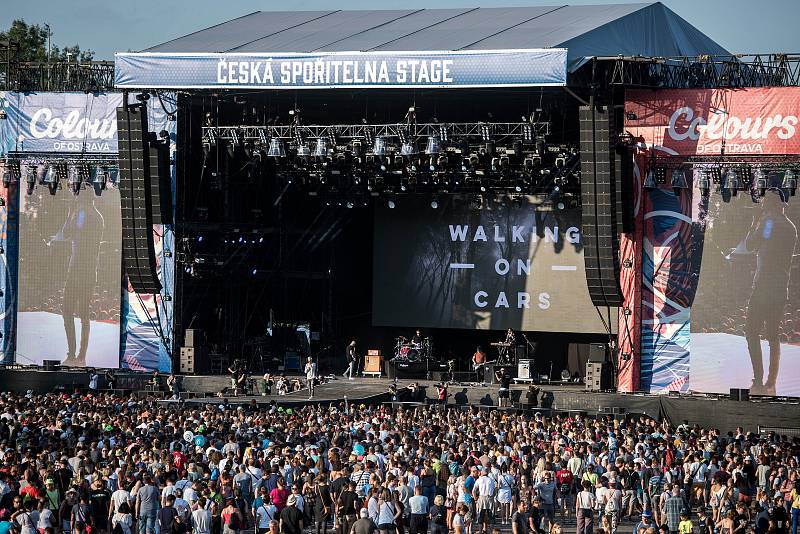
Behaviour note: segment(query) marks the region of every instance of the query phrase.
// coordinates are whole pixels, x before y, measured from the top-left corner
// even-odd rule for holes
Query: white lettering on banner
[[[32,137],[38,139],[50,138],[55,139],[59,138],[64,139],[96,140],[113,139],[116,133],[116,121],[112,119],[96,119],[92,120],[81,116],[77,110],[70,111],[63,119],[53,116],[52,110],[48,108],[41,108],[32,115],[29,126]],[[38,128],[41,121],[46,125],[43,129]]]
[[[696,142],[702,136],[707,139],[715,140],[739,138],[743,140],[766,140],[772,132],[781,140],[788,140],[796,134],[796,127],[800,121],[797,116],[777,114],[771,117],[743,117],[731,116],[725,111],[711,114],[707,120],[702,117],[695,117],[695,111],[690,107],[682,107],[675,110],[670,117],[667,130],[669,137],[676,141],[684,141],[688,139]],[[689,124],[683,129],[679,130],[678,122]]]
[[[513,243],[523,243],[527,240],[534,242],[538,241],[537,226],[530,227],[530,235],[526,238],[524,234],[527,227],[513,225],[511,231],[511,239]],[[469,229],[469,225],[449,225],[451,241],[465,241],[468,237]],[[559,239],[559,230],[558,226],[548,227],[542,228],[545,242],[557,243]],[[567,228],[564,234],[565,240],[571,244],[576,244],[580,242],[580,230],[576,227],[572,226]],[[476,227],[472,240],[474,242],[481,241],[488,242],[486,231],[482,225]],[[502,232],[502,227],[498,225],[493,225],[493,231],[494,235],[493,242],[506,242],[506,237]]]
[[[503,291],[490,295],[486,290],[478,290],[473,293],[473,304],[478,308],[505,308],[529,309],[532,304],[532,296],[536,297],[535,306],[542,311],[550,309],[552,305],[552,297],[547,291],[534,294],[527,292],[516,292],[516,302],[510,302],[508,294]],[[562,235],[557,225],[536,227],[536,225],[530,226],[512,225],[510,231],[510,243],[539,243],[539,232],[541,232],[543,242],[558,243],[560,234],[568,244],[577,244],[581,242],[580,228],[573,226],[568,226]],[[475,226],[470,237],[470,225],[449,224],[448,229],[451,242],[483,242],[504,243],[508,241],[507,227],[503,225],[494,225],[486,228],[482,225]],[[503,277],[513,276],[528,277],[532,274],[532,258],[507,258],[501,257],[494,260],[494,271],[496,275]],[[474,263],[450,263],[450,269],[476,268]],[[552,271],[568,273],[576,272],[577,268],[561,268],[564,266],[552,266]],[[491,241],[487,235],[487,230],[493,233]],[[516,259],[516,268],[513,264]]]
[[[329,60],[320,57],[313,59],[279,61],[278,69],[280,85],[355,85],[397,83],[424,84],[446,84],[453,83],[452,69],[453,59],[421,59],[397,60],[394,65],[394,81],[390,77],[390,69],[386,60],[345,60],[333,59]],[[274,85],[275,79],[271,57],[265,61],[232,61],[221,57],[217,64],[216,78],[218,84],[231,85]]]
[[[531,294],[527,292],[517,292],[516,309],[526,309],[530,308]],[[474,293],[474,303],[479,308],[486,308],[489,304],[488,299],[489,295],[486,291],[481,290]],[[539,309],[546,310],[550,308],[551,304],[549,292],[542,292],[537,295],[538,304],[537,305]],[[504,291],[499,291],[494,303],[494,308],[510,308],[508,297]]]

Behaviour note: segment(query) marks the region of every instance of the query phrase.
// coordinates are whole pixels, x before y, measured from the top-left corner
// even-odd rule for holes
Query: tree
[[[9,30],[0,33],[0,40],[9,40],[19,44],[19,51],[15,59],[21,62],[48,62],[48,34],[50,30],[47,25],[43,26],[36,24],[30,25],[20,18],[13,21]],[[84,62],[91,61],[94,55],[92,50],[81,50],[79,46],[76,44],[72,46],[67,46],[62,49],[56,46],[51,46],[49,60],[54,62],[67,60]]]

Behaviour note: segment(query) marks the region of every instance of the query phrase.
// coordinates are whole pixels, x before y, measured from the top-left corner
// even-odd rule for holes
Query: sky
[[[22,18],[28,23],[49,24],[53,32],[53,43],[58,46],[78,45],[96,51],[95,59],[113,59],[114,52],[138,51],[180,36],[259,10],[411,9],[418,8],[531,6],[536,5],[561,5],[551,0],[404,0],[294,0],[290,3],[250,0],[138,0],[134,2],[114,0],[2,0],[3,7],[0,11],[0,28],[7,29],[13,19]],[[735,53],[766,53],[777,52],[800,53],[800,33],[796,30],[800,15],[800,0],[664,0],[664,4],[728,50]],[[634,3],[624,0],[575,0],[573,4]]]

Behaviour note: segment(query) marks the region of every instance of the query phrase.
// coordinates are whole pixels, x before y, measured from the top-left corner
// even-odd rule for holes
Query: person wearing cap
[[[646,530],[652,527],[656,526],[652,518],[652,514],[649,510],[645,510],[641,515],[641,519],[632,530],[632,534],[637,534],[642,528]]]
[[[297,496],[293,494],[288,497],[286,502],[286,506],[280,513],[280,532],[283,534],[302,534],[303,528],[303,512],[297,508]]]

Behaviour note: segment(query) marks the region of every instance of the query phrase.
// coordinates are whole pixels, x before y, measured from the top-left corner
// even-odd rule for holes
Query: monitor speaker
[[[157,274],[156,257],[154,248],[149,146],[146,111],[145,105],[140,104],[117,107],[118,148],[119,154],[119,185],[121,200],[122,230],[122,248],[123,266],[133,289],[139,293],[158,293],[162,288]]]
[[[749,401],[749,389],[730,388],[730,399],[737,401]]]
[[[589,347],[589,352],[587,361],[590,362],[601,363],[606,362],[607,358],[607,345],[598,343],[592,343]]]
[[[579,111],[580,131],[582,226],[582,238],[584,245],[584,260],[589,293],[594,306],[613,307],[622,305],[622,296],[619,280],[619,233],[624,230],[622,214],[625,210],[622,182],[623,165],[617,165],[617,161],[625,160],[625,155],[617,156],[614,139],[613,116],[606,108],[597,106],[581,106]]]

